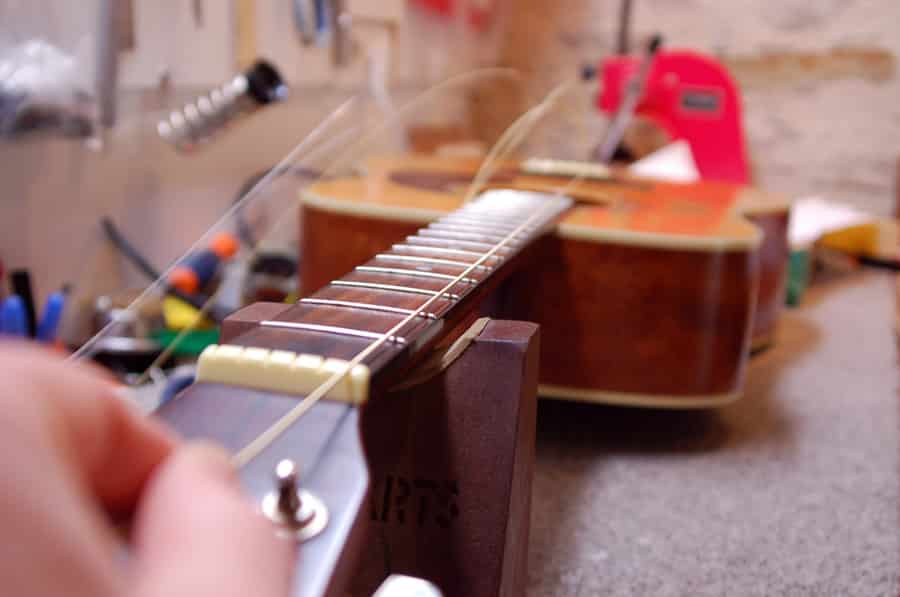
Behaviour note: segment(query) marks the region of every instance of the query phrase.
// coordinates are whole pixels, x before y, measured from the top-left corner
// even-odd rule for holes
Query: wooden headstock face
[[[260,505],[266,495],[277,491],[274,475],[277,464],[284,459],[291,459],[298,465],[300,487],[320,500],[327,511],[327,524],[319,534],[305,541],[299,541],[293,595],[299,597],[342,595],[354,570],[368,516],[366,511],[369,477],[360,441],[357,407],[343,403],[321,401],[240,471],[242,484],[252,500]],[[201,383],[191,387],[176,399],[160,408],[158,415],[187,438],[213,440],[234,452],[245,446],[298,403],[299,398],[216,384]]]

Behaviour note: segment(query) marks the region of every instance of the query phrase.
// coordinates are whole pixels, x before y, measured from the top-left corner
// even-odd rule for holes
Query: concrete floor
[[[868,274],[822,285],[810,291],[802,308],[784,314],[776,347],[752,359],[745,398],[715,412],[664,412],[545,401],[540,405],[529,568],[529,596],[647,595],[660,596],[871,596],[900,594],[900,532],[898,467],[898,373],[895,334],[895,284],[893,276]]]

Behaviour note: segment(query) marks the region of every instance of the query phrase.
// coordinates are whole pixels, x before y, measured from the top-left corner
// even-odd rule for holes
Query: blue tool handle
[[[195,272],[200,283],[200,288],[203,288],[215,275],[221,262],[221,260],[217,254],[210,250],[202,250],[188,256],[184,261],[183,266],[191,268]]]
[[[55,341],[59,325],[65,305],[66,298],[63,292],[58,291],[53,293],[48,297],[43,314],[37,329],[37,339],[42,342],[51,343]]]
[[[25,303],[22,298],[17,295],[12,295],[3,301],[2,306],[0,306],[0,331],[4,336],[26,337],[28,333],[27,317]]]

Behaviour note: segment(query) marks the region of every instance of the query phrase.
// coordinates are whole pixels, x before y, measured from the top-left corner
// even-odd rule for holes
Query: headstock
[[[293,597],[314,597],[343,594],[347,581],[354,570],[367,517],[366,510],[369,476],[359,436],[357,406],[338,402],[322,401],[280,436],[256,458],[247,463],[240,471],[242,484],[252,500],[261,505],[268,495],[278,492],[275,475],[280,460],[289,459],[297,463],[299,487],[324,504],[328,519],[320,533],[299,542]],[[297,404],[298,397],[216,384],[201,383],[193,386],[160,409],[159,416],[188,438],[209,438],[236,452],[246,445]]]

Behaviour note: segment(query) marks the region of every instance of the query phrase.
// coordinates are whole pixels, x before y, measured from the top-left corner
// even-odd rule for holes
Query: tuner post
[[[275,479],[278,491],[278,499],[277,504],[279,512],[284,519],[302,521],[302,500],[298,491],[298,476],[296,464],[290,460],[283,460],[276,466]]]
[[[285,459],[277,464],[274,473],[274,490],[265,495],[262,501],[262,511],[266,516],[280,527],[283,532],[290,535],[299,541],[306,541],[316,536],[326,527],[328,520],[328,512],[323,502],[317,497],[299,487],[299,467],[293,460]]]

